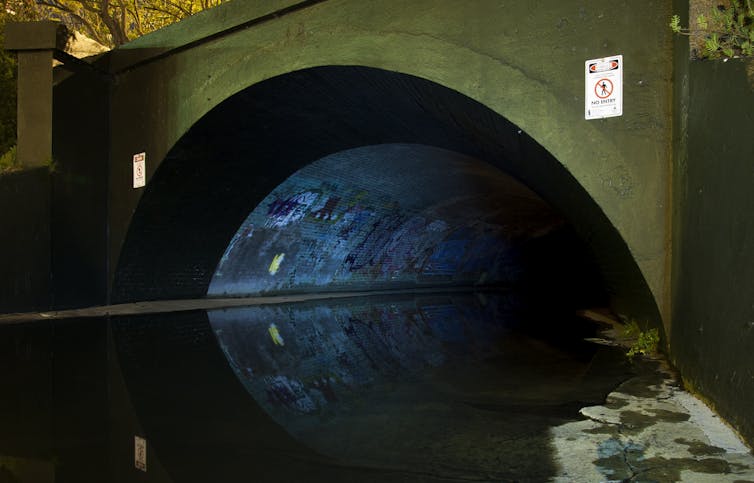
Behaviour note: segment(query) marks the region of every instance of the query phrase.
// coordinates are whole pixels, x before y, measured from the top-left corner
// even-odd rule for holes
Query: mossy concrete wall
[[[116,78],[111,95],[111,142],[109,267],[116,266],[121,246],[142,192],[131,187],[131,156],[146,150],[148,178],[152,176],[169,150],[190,127],[224,99],[260,81],[302,69],[326,65],[358,65],[411,74],[452,89],[479,102],[516,124],[558,159],[595,200],[626,241],[667,321],[668,295],[669,190],[670,122],[672,48],[666,21],[671,11],[668,2],[610,0],[603,2],[548,0],[535,3],[482,0],[459,2],[377,0],[368,2],[332,0],[317,2],[231,2],[134,42],[111,54],[110,67]],[[596,121],[584,121],[584,60],[615,54],[624,54],[624,116]],[[288,8],[282,15],[273,12]]]
[[[750,141],[754,117],[754,61],[733,60],[726,63],[719,61],[696,61],[690,63],[685,81],[688,97],[679,102],[681,118],[681,149],[674,168],[676,220],[674,228],[673,309],[673,330],[670,338],[672,359],[691,388],[709,400],[722,416],[734,425],[750,442],[754,442],[754,292],[754,189],[754,144]]]

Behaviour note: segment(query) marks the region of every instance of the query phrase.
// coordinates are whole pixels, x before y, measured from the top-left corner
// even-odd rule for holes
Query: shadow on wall
[[[49,309],[51,302],[50,272],[51,268],[50,249],[51,236],[50,231],[50,176],[46,167],[0,175],[0,225],[2,232],[0,239],[0,297],[0,312],[43,310]]]

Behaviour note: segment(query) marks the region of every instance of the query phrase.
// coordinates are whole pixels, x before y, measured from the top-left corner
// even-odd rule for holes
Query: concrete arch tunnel
[[[135,211],[119,259],[112,289],[113,302],[213,296],[238,296],[276,293],[454,286],[490,286],[547,281],[547,293],[561,295],[575,306],[593,304],[603,295],[656,323],[660,319],[653,297],[625,242],[595,201],[559,161],[515,124],[470,98],[431,81],[393,71],[357,66],[324,66],[296,71],[257,83],[228,98],[199,120],[171,149],[152,178]]]
[[[614,309],[629,316],[669,324],[669,151],[670,35],[661,20],[669,5],[638,10],[620,2],[587,7],[547,0],[534,16],[525,4],[502,5],[497,2],[445,3],[421,0],[408,4],[387,0],[371,2],[285,0],[267,6],[233,1],[114,50],[103,65],[115,80],[108,92],[99,89],[107,106],[104,115],[93,113],[91,127],[107,126],[99,155],[108,157],[107,239],[103,243],[106,278],[102,286],[109,302],[204,295],[220,258],[245,219],[272,191],[301,168],[336,153],[371,146],[398,144],[429,146],[472,158],[514,177],[536,193],[567,221],[596,259]],[[622,117],[599,121],[583,121],[583,59],[622,52],[627,65],[624,96],[632,101]],[[148,188],[131,189],[131,156],[146,151]],[[76,165],[82,157],[69,140],[81,135],[62,123],[59,156]],[[60,93],[91,91],[95,81],[72,81],[59,86]],[[202,233],[202,251],[190,240],[194,229]],[[172,287],[170,294],[158,288],[161,281]],[[244,179],[244,192],[230,187]],[[201,211],[209,206],[218,208],[211,216]],[[282,271],[292,263],[288,251]]]
[[[379,408],[380,381],[410,380],[456,351],[488,357],[510,327],[556,338],[563,334],[578,338],[570,319],[547,317],[547,309],[556,314],[616,297],[657,316],[651,293],[626,244],[594,200],[559,161],[518,126],[471,98],[426,79],[386,70],[355,66],[327,66],[296,71],[255,84],[224,101],[188,130],[157,168],[135,210],[112,287],[115,301],[329,291],[436,288],[485,290],[503,286],[528,286],[541,298],[522,300],[513,291],[482,298],[465,293],[429,294],[345,299],[325,307],[316,302],[174,313],[167,320],[142,314],[115,320],[113,333],[129,394],[162,464],[176,481],[204,481],[213,477],[233,481],[252,472],[264,481],[295,480],[318,469],[320,459],[330,462],[327,481],[355,481],[349,467],[362,456],[322,442],[338,440],[339,418],[316,433],[329,435],[320,440],[305,430],[311,422],[342,411],[357,398]],[[514,338],[505,347],[509,360],[543,356]],[[526,471],[552,472],[548,444],[543,444]],[[571,389],[578,384],[554,370],[550,383]],[[526,433],[549,435],[546,422],[527,423]],[[333,403],[318,401],[322,383],[337,396]],[[544,312],[519,320],[521,302]],[[187,444],[199,434],[211,434],[210,443]],[[280,346],[270,340],[271,321],[279,330]],[[347,438],[353,448],[371,448],[360,439]],[[232,421],[220,435],[212,425]],[[420,471],[429,451],[418,451]],[[358,434],[373,440],[373,427]],[[490,384],[497,385],[506,379],[489,377]],[[321,377],[337,373],[338,383]],[[515,379],[516,392],[528,388]],[[292,461],[279,455],[305,455]],[[205,453],[214,444],[224,450]],[[591,361],[591,349],[580,348]]]
[[[747,411],[738,396],[745,385],[741,371],[724,378],[741,353],[751,324],[742,327],[748,308],[735,303],[720,309],[728,281],[717,256],[709,257],[707,239],[722,251],[729,248],[727,236],[707,237],[720,209],[707,189],[688,207],[686,149],[689,70],[665,22],[676,9],[668,2],[649,2],[641,8],[624,0],[593,3],[542,0],[533,9],[529,2],[398,0],[277,0],[273,2],[229,2],[119,48],[54,86],[53,150],[57,169],[51,179],[51,306],[58,309],[136,301],[299,292],[428,288],[481,289],[539,283],[540,305],[555,294],[574,308],[608,300],[613,311],[664,328],[673,364],[699,380],[699,389],[746,423]],[[584,121],[584,60],[620,54],[624,55],[623,116],[601,120]],[[132,156],[147,153],[147,187],[132,189]],[[212,315],[199,314],[208,345],[218,350]],[[257,329],[270,344],[268,318],[260,317]],[[718,274],[716,290],[706,290],[707,274]],[[228,354],[218,354],[218,367],[227,372]],[[733,170],[715,186],[723,194]],[[174,411],[173,397],[158,418]],[[125,327],[123,339],[142,332]],[[738,353],[720,341],[734,340]],[[706,166],[707,151],[696,160]],[[161,352],[148,336],[144,343]],[[698,259],[710,262],[697,271]]]

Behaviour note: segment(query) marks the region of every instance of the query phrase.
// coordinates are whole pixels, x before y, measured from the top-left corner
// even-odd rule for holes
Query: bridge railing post
[[[18,57],[17,132],[17,146],[16,153],[18,162],[24,169],[43,166],[52,162],[52,147],[53,57],[56,50],[64,50],[68,39],[68,31],[63,24],[51,21],[8,23],[5,30],[5,49],[16,52]]]

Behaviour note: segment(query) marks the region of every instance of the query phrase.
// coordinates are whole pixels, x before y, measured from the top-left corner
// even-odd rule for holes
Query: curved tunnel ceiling
[[[283,251],[270,247],[263,260],[247,260],[248,273],[228,271],[221,258],[244,257],[239,240],[251,224],[256,225],[277,206],[285,211],[285,200],[312,189],[329,198],[340,198],[348,210],[346,198],[358,197],[356,185],[366,184],[373,197],[369,200],[373,207],[390,201],[405,203],[411,198],[401,188],[423,199],[423,204],[396,208],[401,217],[426,217],[441,206],[449,213],[450,226],[471,228],[461,213],[464,202],[445,199],[431,187],[456,183],[456,193],[472,204],[485,205],[471,216],[487,220],[508,195],[495,184],[513,185],[502,171],[522,181],[559,212],[538,211],[546,219],[565,218],[595,256],[609,294],[626,298],[635,310],[659,321],[653,298],[626,245],[599,207],[561,164],[517,126],[473,100],[437,84],[408,75],[365,67],[331,66],[297,71],[253,85],[221,103],[189,130],[164,159],[141,198],[122,248],[112,288],[112,302],[197,297],[290,289],[291,285],[248,284],[254,270],[277,271],[290,275],[290,267],[303,263],[301,250]],[[328,187],[325,176],[318,180],[306,174],[320,166],[335,170],[356,152],[351,170],[340,174],[359,182]],[[331,257],[332,270],[311,269],[300,281],[311,287],[320,283],[323,274],[335,281],[348,261]],[[444,182],[443,172],[463,157],[467,172]],[[379,192],[386,183],[370,181],[367,173],[392,176],[394,193]],[[323,209],[322,216],[332,207],[312,201],[306,216]],[[390,149],[404,149],[412,152],[388,160]],[[470,188],[464,196],[459,188],[484,180],[479,191]],[[399,271],[401,277],[422,275],[423,269]],[[480,281],[481,273],[471,270],[464,282]],[[431,255],[410,262],[426,267]],[[498,270],[491,280],[504,281],[505,270]],[[396,210],[387,209],[382,212],[385,223]],[[501,257],[507,242],[499,244],[495,257]],[[389,278],[389,269],[371,281]],[[443,239],[452,239],[451,228],[443,232]],[[395,145],[426,146],[420,150]],[[458,280],[457,269],[449,278]],[[282,205],[274,205],[279,194]],[[511,239],[510,233],[497,239]],[[372,250],[369,257],[380,256]]]

